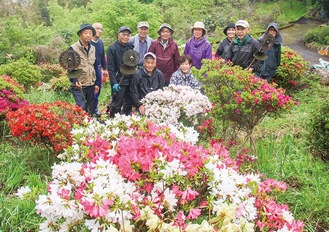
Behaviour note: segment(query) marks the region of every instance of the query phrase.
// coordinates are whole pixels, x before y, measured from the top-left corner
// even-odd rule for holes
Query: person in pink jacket
[[[165,80],[165,86],[169,85],[172,74],[178,69],[179,65],[178,60],[179,56],[179,52],[177,44],[171,37],[174,31],[169,24],[163,23],[160,27],[158,31],[159,37],[153,41],[148,51],[155,54],[157,58],[157,63],[156,67],[162,72]]]

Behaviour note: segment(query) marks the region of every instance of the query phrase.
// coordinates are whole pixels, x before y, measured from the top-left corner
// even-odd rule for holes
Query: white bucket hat
[[[206,31],[205,26],[203,22],[195,22],[193,27],[192,28],[192,32],[193,34],[193,30],[196,28],[201,28],[203,31],[203,35],[207,34],[206,33]]]

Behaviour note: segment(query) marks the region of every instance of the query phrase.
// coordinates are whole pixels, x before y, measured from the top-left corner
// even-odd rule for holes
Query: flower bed
[[[287,187],[284,183],[264,178],[256,171],[246,173],[240,170],[240,164],[230,156],[227,148],[220,144],[212,144],[208,149],[184,140],[197,133],[176,130],[172,130],[168,127],[155,125],[152,121],[136,117],[120,116],[101,125],[96,121],[92,121],[88,127],[73,129],[73,144],[59,158],[63,159],[62,163],[53,165],[52,180],[48,186],[48,194],[39,196],[36,207],[37,211],[45,220],[40,226],[41,231],[197,231],[302,231],[304,224],[294,219],[287,205],[277,203],[274,198]]]

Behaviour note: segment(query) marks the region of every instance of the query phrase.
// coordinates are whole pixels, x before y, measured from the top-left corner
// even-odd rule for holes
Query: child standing
[[[266,36],[268,34],[272,35],[274,38],[273,42],[273,46],[269,49],[264,51],[264,52],[268,58],[266,59],[261,67],[260,72],[260,76],[264,79],[265,79],[270,83],[272,80],[272,78],[275,74],[277,69],[280,64],[281,58],[281,52],[282,38],[279,31],[278,24],[274,22],[271,22],[268,26],[266,31],[259,39],[260,43],[262,43],[262,41]]]

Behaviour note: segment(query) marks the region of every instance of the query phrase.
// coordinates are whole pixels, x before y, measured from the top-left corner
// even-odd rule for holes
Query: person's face
[[[88,29],[84,30],[83,30],[80,35],[80,39],[82,42],[83,43],[89,43],[91,40],[93,36],[93,34],[92,30]]]
[[[94,27],[96,31],[96,35],[94,35],[98,38],[100,38],[103,32],[103,28],[101,24],[97,24],[95,25],[94,26]]]
[[[163,41],[166,42],[171,36],[171,31],[167,28],[162,28],[160,32],[160,36]]]
[[[180,68],[183,74],[188,74],[192,66],[192,63],[191,65],[187,59],[186,61],[180,64]]]
[[[146,38],[148,34],[149,30],[147,27],[141,27],[139,28],[138,29],[138,33],[141,39],[142,38]]]
[[[146,57],[145,61],[144,59],[144,64],[143,64],[147,72],[149,73],[153,72],[154,68],[155,70],[156,64],[156,60],[154,58],[150,57]]]
[[[274,27],[270,27],[268,31],[268,33],[272,35],[274,37],[276,37],[277,33],[277,32]]]
[[[123,31],[118,34],[118,39],[121,44],[127,44],[129,42],[130,36],[130,32],[128,31]]]
[[[249,28],[245,28],[241,26],[237,26],[236,29],[236,35],[238,36],[239,40],[240,40],[244,39],[249,32]]]
[[[236,32],[235,28],[228,28],[227,33],[227,37],[231,40],[236,36]]]
[[[201,28],[194,28],[193,31],[193,35],[197,41],[198,40],[201,39],[203,35],[203,29]]]

